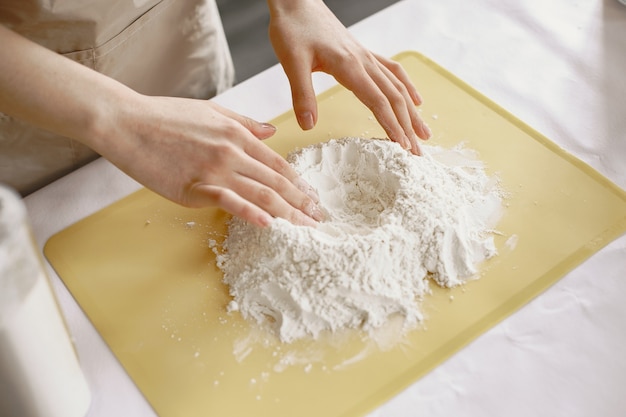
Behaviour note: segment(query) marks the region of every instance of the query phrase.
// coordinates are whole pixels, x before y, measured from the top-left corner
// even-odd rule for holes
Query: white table
[[[403,50],[419,50],[621,186],[626,189],[626,7],[613,0],[523,0],[447,0],[433,1],[405,0],[351,27],[357,39],[376,52],[389,57]],[[626,236],[622,236],[563,278],[549,290],[482,336],[375,412],[371,416],[626,416]],[[26,198],[36,239],[41,247],[52,234],[140,188],[137,184],[104,160],[98,160]],[[147,417],[155,415],[53,271],[48,268],[94,396],[88,417],[121,416]],[[273,67],[216,98],[217,102],[259,120],[268,120],[288,109],[291,103],[287,81],[280,67]],[[319,92],[333,83],[327,76],[314,77]]]

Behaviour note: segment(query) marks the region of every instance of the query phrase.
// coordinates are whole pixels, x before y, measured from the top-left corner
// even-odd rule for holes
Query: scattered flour
[[[519,238],[518,235],[514,234],[513,234],[506,240],[505,245],[505,246],[511,250],[514,250],[518,243]]]
[[[380,329],[393,318],[401,317],[404,331],[416,327],[423,319],[420,300],[429,292],[429,277],[442,287],[455,287],[476,276],[478,263],[496,255],[492,230],[500,215],[502,199],[496,180],[485,173],[483,165],[472,151],[460,147],[450,150],[423,145],[423,157],[414,157],[395,143],[385,140],[354,138],[342,138],[300,149],[289,155],[288,160],[304,179],[318,191],[320,202],[328,217],[315,228],[293,225],[282,219],[276,218],[270,227],[258,228],[237,218],[230,220],[228,234],[219,252],[213,243],[217,261],[233,299],[228,309],[240,312],[244,318],[266,325],[284,342],[319,336],[323,332],[332,332],[352,328],[372,333]]]

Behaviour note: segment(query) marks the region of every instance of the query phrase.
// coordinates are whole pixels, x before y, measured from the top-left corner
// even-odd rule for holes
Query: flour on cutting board
[[[477,277],[477,264],[496,255],[492,230],[501,214],[502,194],[496,179],[486,174],[483,164],[473,151],[460,147],[452,149],[423,146],[423,157],[413,156],[395,143],[386,140],[355,138],[342,138],[300,149],[289,155],[288,160],[306,181],[316,189],[328,217],[315,228],[293,225],[278,217],[268,228],[259,228],[237,218],[230,220],[227,237],[220,248],[213,242],[218,264],[233,298],[228,309],[240,312],[244,318],[268,328],[282,341],[289,343],[301,339],[313,339],[347,329],[356,329],[375,336],[382,333],[390,321],[400,319],[402,332],[415,328],[424,320],[421,302],[428,293],[431,280],[441,287],[451,288]]]

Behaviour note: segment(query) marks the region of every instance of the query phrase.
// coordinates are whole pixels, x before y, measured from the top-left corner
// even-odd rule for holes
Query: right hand
[[[341,84],[349,90],[370,109],[391,140],[398,142],[406,149],[410,149],[415,154],[420,154],[419,138],[426,140],[431,136],[430,130],[420,116],[415,106],[421,104],[421,98],[405,70],[398,63],[371,52],[358,42],[325,4],[322,0],[270,0],[270,17],[269,35],[275,52],[285,71],[291,86],[294,111],[301,128],[312,129],[317,119],[317,104],[310,73],[316,71],[322,71],[331,75]]]

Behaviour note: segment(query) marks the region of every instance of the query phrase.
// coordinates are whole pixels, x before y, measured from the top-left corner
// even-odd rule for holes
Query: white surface
[[[350,28],[359,40],[375,51],[389,57],[403,50],[418,50],[452,72],[571,153],[586,162],[624,189],[626,184],[626,8],[615,0],[577,1],[449,0],[433,1],[405,0]],[[626,237],[622,236],[570,273],[542,295],[486,333],[370,416],[483,416],[487,415],[526,416],[626,416],[626,355],[622,352],[626,342]],[[137,185],[104,160],[99,160],[26,198],[37,241],[42,245],[54,233],[137,189]],[[120,415],[142,417],[154,414],[54,273],[50,270],[94,396],[88,417]],[[289,87],[280,67],[273,67],[215,99],[219,103],[259,120],[270,120],[290,107]],[[332,83],[328,76],[315,76],[320,91]]]

